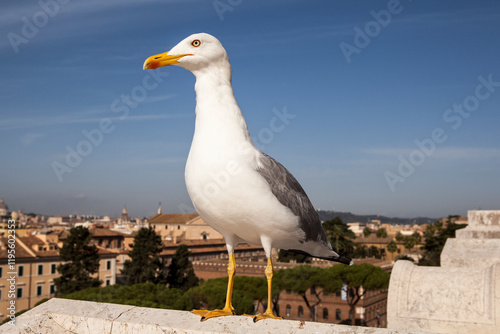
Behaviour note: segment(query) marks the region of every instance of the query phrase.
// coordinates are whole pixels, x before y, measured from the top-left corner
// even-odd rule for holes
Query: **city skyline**
[[[500,56],[500,5],[496,2],[415,1],[405,0],[342,2],[316,1],[235,2],[219,1],[99,1],[71,2],[50,0],[26,3],[5,0],[0,18],[0,66],[2,73],[0,101],[0,139],[3,164],[0,168],[0,194],[12,210],[50,215],[71,214],[119,215],[124,204],[134,217],[152,217],[161,200],[164,212],[194,212],[184,184],[184,168],[194,129],[194,76],[180,68],[163,68],[156,71],[142,71],[143,61],[151,55],[167,51],[192,33],[207,32],[217,37],[227,50],[233,69],[233,88],[255,144],[286,166],[303,186],[315,208],[360,214],[378,214],[390,217],[443,217],[453,214],[465,216],[469,209],[498,209],[500,180],[500,139],[497,128],[500,118],[500,74],[497,63]]]

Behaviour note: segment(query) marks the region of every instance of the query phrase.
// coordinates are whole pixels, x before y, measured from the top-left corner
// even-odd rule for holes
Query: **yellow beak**
[[[166,52],[161,54],[151,56],[151,57],[147,58],[143,66],[143,69],[154,69],[165,66],[169,66],[177,64],[179,59],[183,58],[185,56],[192,56],[192,54],[170,55]]]

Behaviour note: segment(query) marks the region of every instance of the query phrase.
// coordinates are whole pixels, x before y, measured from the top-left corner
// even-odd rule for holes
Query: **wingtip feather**
[[[353,264],[353,260],[350,258],[346,256],[341,255],[336,259],[334,260],[336,261],[350,266],[351,265]]]

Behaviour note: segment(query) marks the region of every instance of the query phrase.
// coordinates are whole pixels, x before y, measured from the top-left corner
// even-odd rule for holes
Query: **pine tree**
[[[98,272],[99,266],[99,259],[98,250],[95,245],[90,245],[92,236],[88,229],[80,226],[71,229],[69,235],[60,251],[60,257],[65,263],[58,266],[57,269],[61,276],[55,279],[54,281],[58,295],[63,295],[90,287],[98,287],[103,283],[97,278],[91,276]]]
[[[135,237],[129,253],[131,260],[125,261],[124,268],[121,273],[125,284],[133,284],[150,282],[153,283],[165,283],[165,270],[164,265],[159,256],[163,248],[161,237],[155,233],[154,229],[150,227],[148,228],[141,228]]]
[[[379,228],[376,233],[377,238],[386,238],[387,236],[387,231],[386,229],[382,227],[383,228]]]
[[[325,292],[336,293],[342,289],[342,281],[333,277],[329,276],[329,272],[325,269],[320,268],[307,265],[302,265],[295,267],[278,271],[276,275],[277,282],[282,290],[289,290],[298,294],[301,296],[309,310],[310,321],[316,321],[316,313],[315,315],[316,306],[321,303]]]
[[[347,302],[350,308],[350,321],[347,323],[355,324],[355,309],[357,304],[367,292],[372,290],[387,289],[389,284],[390,275],[386,271],[379,267],[374,266],[368,263],[364,263],[360,264],[356,264],[351,266],[337,265],[326,269],[329,273],[328,277],[332,280],[340,280],[344,285],[343,289],[346,294]]]
[[[342,219],[339,217],[335,217],[334,219],[327,221],[323,223],[323,227],[326,233],[328,238],[332,245],[335,251],[341,254],[348,254],[353,252],[355,244],[354,245],[354,240],[356,236],[353,231],[349,229],[348,225],[343,223]]]
[[[391,240],[387,245],[387,251],[391,253],[391,254],[395,253],[398,249],[398,247],[395,241],[393,240]]]
[[[445,227],[442,222],[438,221],[435,223],[427,226],[424,236],[425,244],[423,247],[424,252],[422,258],[419,262],[419,265],[428,266],[440,266],[440,256],[447,239],[455,237],[456,230],[463,228],[467,225],[463,224],[457,224],[451,219],[458,216],[449,216],[448,224]]]
[[[195,275],[193,267],[189,257],[191,253],[188,248],[187,245],[181,244],[177,249],[168,268],[167,283],[170,287],[179,289],[186,290],[199,284],[199,278]]]

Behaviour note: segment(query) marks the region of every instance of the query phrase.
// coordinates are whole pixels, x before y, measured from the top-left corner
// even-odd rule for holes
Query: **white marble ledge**
[[[287,320],[262,320],[254,324],[251,317],[235,316],[215,318],[201,323],[199,316],[185,311],[159,309],[104,303],[81,301],[54,298],[16,318],[16,326],[5,324],[0,327],[0,333],[35,333],[39,334],[86,333],[90,334],[105,333],[175,333],[179,334],[184,333],[240,333],[244,334],[259,333],[305,333],[356,334],[415,334],[424,332],[405,330],[372,328]]]

